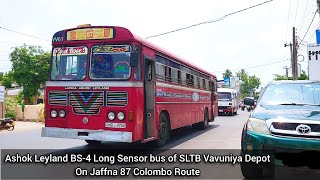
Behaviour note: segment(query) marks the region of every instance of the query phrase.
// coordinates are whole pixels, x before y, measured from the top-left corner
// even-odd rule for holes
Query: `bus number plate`
[[[219,110],[219,112],[223,112],[223,110]]]
[[[105,123],[105,127],[112,128],[126,128],[126,123]]]

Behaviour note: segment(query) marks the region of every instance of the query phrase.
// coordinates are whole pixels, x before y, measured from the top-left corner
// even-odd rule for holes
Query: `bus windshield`
[[[86,74],[86,63],[88,50],[87,47],[83,46],[78,46],[80,47],[58,47],[54,48],[52,52],[51,75],[51,79],[54,80],[82,80],[85,78]]]
[[[98,46],[93,46],[91,53],[90,68],[90,78],[93,79],[129,79],[131,74],[130,61],[130,50],[131,50],[129,45],[96,45]]]
[[[231,99],[231,93],[227,92],[219,92],[218,95],[218,100],[221,101],[230,101]]]

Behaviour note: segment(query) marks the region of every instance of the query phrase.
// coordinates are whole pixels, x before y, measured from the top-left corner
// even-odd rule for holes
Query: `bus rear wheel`
[[[206,109],[204,115],[204,121],[200,122],[201,123],[197,123],[192,125],[195,129],[199,129],[202,130],[206,129],[207,125],[208,127],[209,121],[208,109]]]
[[[101,144],[101,141],[89,140],[84,140],[90,145],[97,145]]]
[[[163,146],[169,141],[170,137],[170,131],[171,133],[169,121],[167,117],[164,113],[161,113],[159,118],[158,133],[158,137],[156,141],[155,139],[155,146],[157,147],[161,147]]]

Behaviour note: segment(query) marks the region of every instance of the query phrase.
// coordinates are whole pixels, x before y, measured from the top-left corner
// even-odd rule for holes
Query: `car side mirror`
[[[255,100],[251,98],[245,98],[244,100],[244,104],[250,106],[254,106],[255,104]]]

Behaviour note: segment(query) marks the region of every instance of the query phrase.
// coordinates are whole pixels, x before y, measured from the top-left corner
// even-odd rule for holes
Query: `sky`
[[[298,51],[300,63],[303,70],[307,71],[308,64],[306,56],[307,44],[316,42],[315,30],[320,26],[319,14],[312,20],[317,9],[316,0],[275,0],[264,5],[235,14],[215,23],[210,23],[165,35],[147,39],[150,41],[208,71],[217,75],[218,79],[222,79],[222,73],[229,68],[234,74],[241,69],[245,69],[249,75],[254,75],[259,78],[263,86],[274,79],[274,74],[285,74],[285,67],[290,67],[290,48],[283,45],[292,42],[292,28],[296,27],[296,33],[299,43],[303,39]],[[225,15],[260,3],[266,0],[183,0],[138,0],[134,1],[126,0],[119,1],[103,0],[92,0],[88,1],[82,0],[24,0],[1,0],[0,13],[0,71],[6,72],[11,69],[9,55],[13,47],[23,44],[42,46],[46,50],[51,51],[51,39],[54,33],[61,30],[75,27],[82,24],[117,26],[125,27],[140,37],[147,37],[206,21],[219,19]],[[3,28],[42,38],[37,39],[2,29]]]

